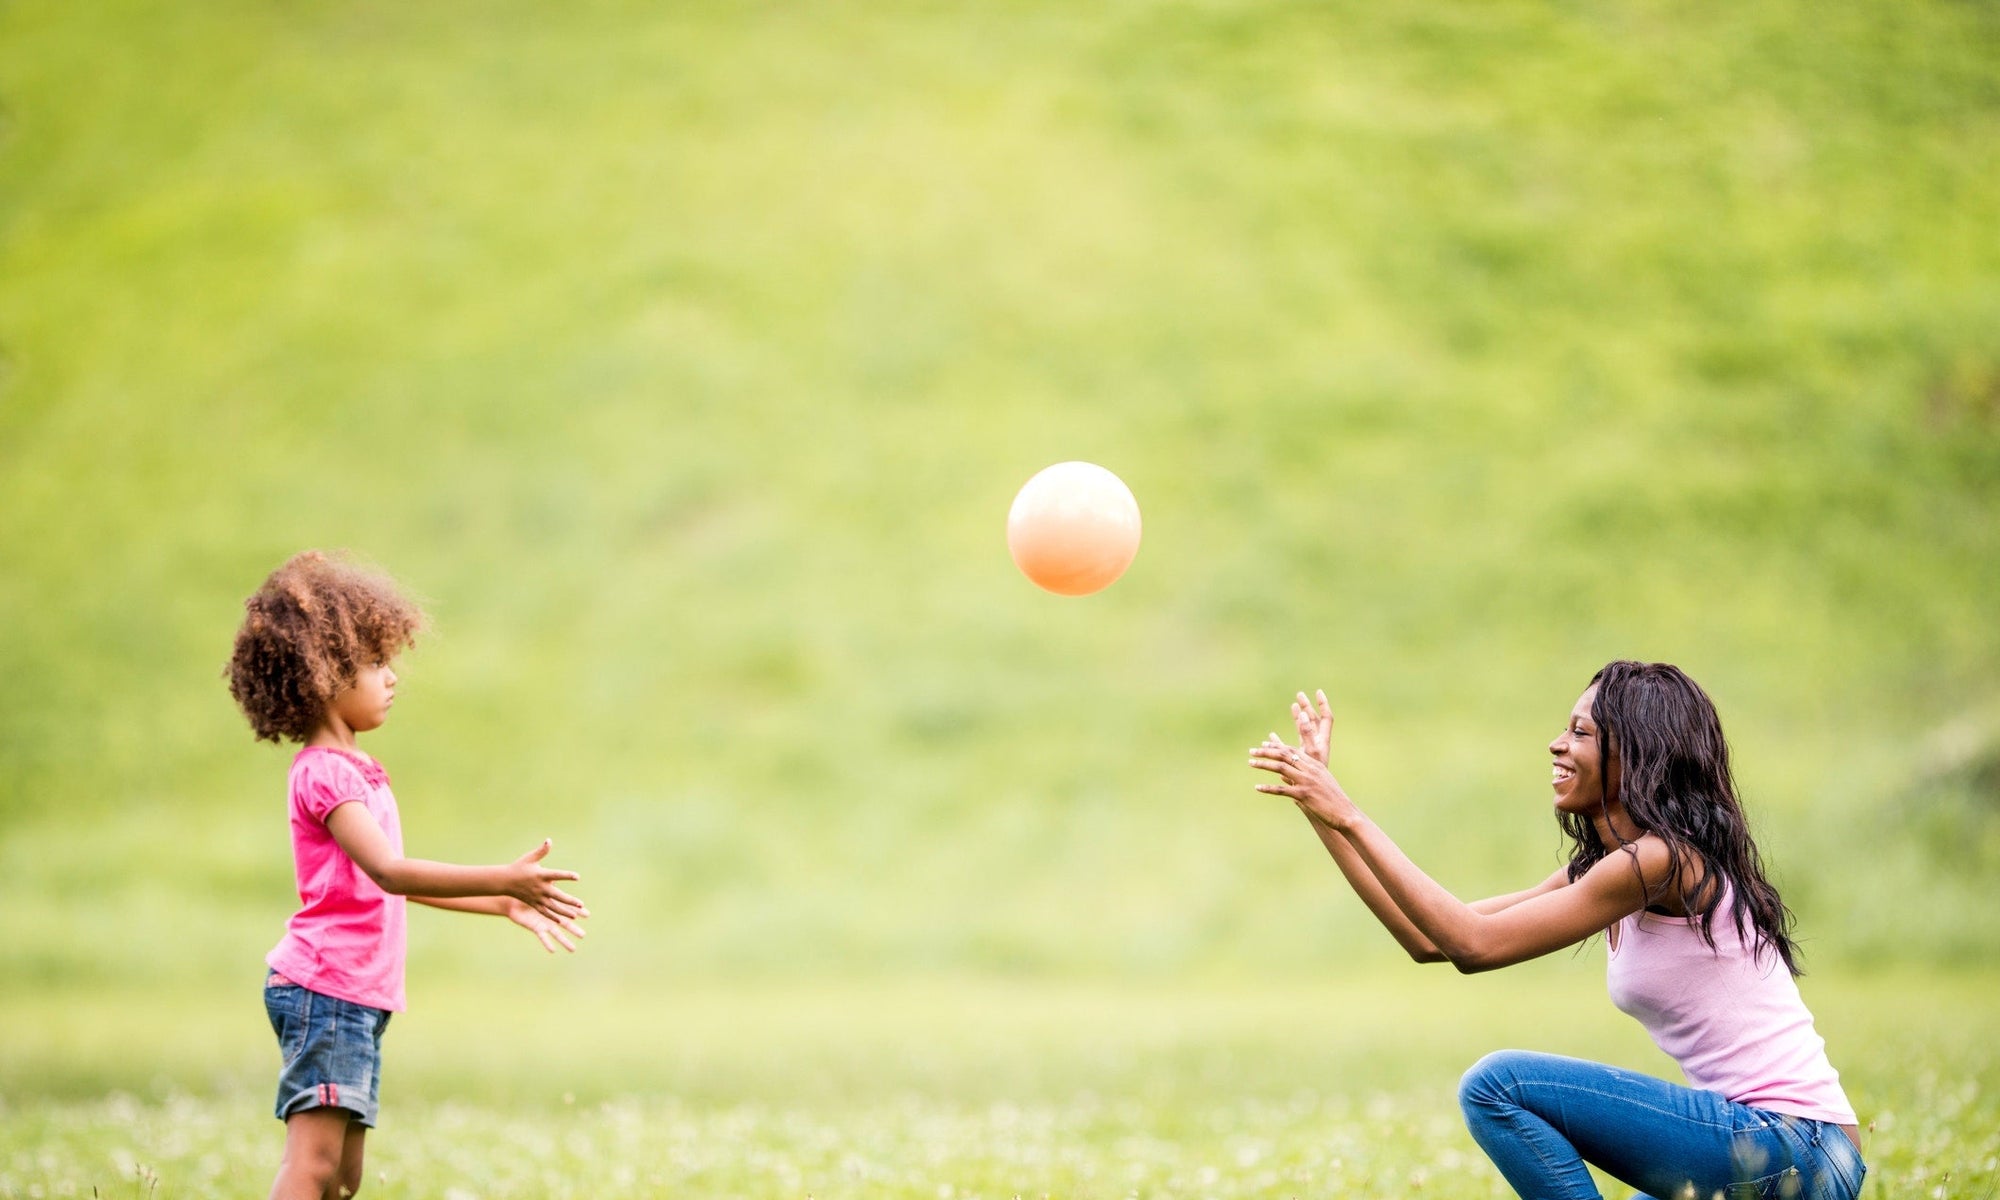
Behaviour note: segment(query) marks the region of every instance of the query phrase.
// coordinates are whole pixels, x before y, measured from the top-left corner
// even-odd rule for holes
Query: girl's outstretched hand
[[[579,878],[578,873],[545,868],[538,865],[552,847],[552,839],[545,839],[539,845],[515,861],[508,869],[508,882],[502,893],[527,905],[549,919],[560,922],[588,916],[588,910],[580,900],[562,890],[557,884],[561,881],[572,881]]]
[[[535,935],[549,953],[554,953],[558,945],[573,954],[577,948],[572,938],[582,939],[586,932],[572,920],[550,918],[530,905],[507,896],[505,914],[508,919]]]
[[[1348,828],[1361,815],[1325,764],[1306,750],[1289,746],[1272,733],[1264,743],[1250,750],[1249,766],[1277,774],[1282,782],[1256,785],[1257,791],[1290,797],[1309,816],[1335,830]]]
[[[1300,748],[1323,765],[1329,762],[1332,715],[1324,690],[1316,690],[1316,704],[1302,692],[1297,693],[1292,706],[1292,713],[1300,740]]]

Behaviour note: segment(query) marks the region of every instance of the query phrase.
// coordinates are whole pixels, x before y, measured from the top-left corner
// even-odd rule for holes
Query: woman
[[[1805,1200],[1853,1200],[1865,1175],[1852,1111],[1798,992],[1791,916],[1766,878],[1737,798],[1719,719],[1707,694],[1675,666],[1618,661],[1597,672],[1550,748],[1557,821],[1572,843],[1569,863],[1529,889],[1467,905],[1425,875],[1350,799],[1327,768],[1331,715],[1323,691],[1313,704],[1300,692],[1293,706],[1301,747],[1272,738],[1251,751],[1250,765],[1281,777],[1257,790],[1294,799],[1362,901],[1417,962],[1451,962],[1466,974],[1509,966],[1607,933],[1610,996],[1683,1068],[1687,1088],[1592,1062],[1521,1051],[1491,1053],[1465,1074],[1459,1096],[1472,1135],[1521,1197],[1584,1200],[1599,1196],[1586,1162],[1653,1197],[1801,1197]]]

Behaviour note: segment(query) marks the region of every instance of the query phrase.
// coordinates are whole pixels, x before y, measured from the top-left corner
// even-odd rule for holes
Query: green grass
[[[278,752],[252,746],[217,677],[245,594],[297,548],[351,546],[425,597],[437,628],[407,661],[395,722],[363,743],[392,769],[413,854],[491,862],[552,834],[597,914],[586,953],[554,966],[512,931],[424,912],[412,920],[418,1005],[393,1035],[409,1136],[383,1137],[379,1162],[414,1193],[555,1194],[544,1168],[593,1195],[651,1192],[647,1174],[751,1194],[1023,1193],[1389,1191],[1449,1178],[1449,1080],[1480,1050],[1611,1016],[1600,992],[1525,976],[1512,1011],[1561,1010],[1531,1029],[1394,986],[1377,1001],[1344,989],[1394,958],[1295,816],[1252,794],[1241,760],[1299,686],[1330,690],[1342,780],[1420,863],[1465,896],[1522,887],[1556,861],[1542,748],[1594,668],[1613,656],[1676,660],[1717,696],[1759,837],[1834,1007],[1858,990],[1835,1056],[1890,1113],[1876,1178],[1897,1196],[1992,1192],[1990,1009],[1959,984],[2000,958],[2000,15],[1954,1],[1676,5],[1174,3],[800,6],[468,3],[13,3],[0,8],[0,1146],[5,1186],[138,1191],[128,1161],[188,1195],[263,1186],[261,1017],[242,992],[292,904]],[[1039,467],[1077,457],[1111,466],[1139,495],[1147,537],[1126,579],[1083,602],[1038,594],[1008,564],[1001,527],[1011,493]],[[576,1104],[523,1090],[517,1026]],[[1361,1037],[1261,996],[1368,1009]],[[732,1021],[741,1002],[784,1054]]]
[[[1589,1056],[1673,1077],[1673,1067],[1603,998],[1600,960],[1592,956],[1484,978],[1415,971],[1310,983],[1184,983],[1172,989],[964,978],[861,985],[843,982],[611,992],[553,982],[511,1006],[477,990],[432,991],[387,1036],[384,1120],[370,1143],[370,1188],[383,1196],[1166,1196],[1423,1195],[1497,1198],[1505,1189],[1461,1127],[1453,1093],[1459,1073],[1487,1049],[1513,1044]],[[245,1194],[268,1184],[281,1134],[266,1114],[274,1056],[248,995],[227,1007],[99,992],[0,1007],[0,1020],[34,1023],[85,1054],[16,1049],[0,1066],[0,1197],[147,1193],[155,1176],[160,1197]],[[1987,999],[2000,979],[1986,974],[1808,977],[1804,988],[1865,1124],[1873,1196],[1989,1196],[2000,1182],[2000,1019]]]

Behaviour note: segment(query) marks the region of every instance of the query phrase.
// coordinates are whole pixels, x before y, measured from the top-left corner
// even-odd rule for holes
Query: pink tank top
[[[325,822],[336,807],[358,801],[381,827],[392,849],[400,856],[403,847],[398,810],[384,770],[369,756],[310,745],[296,753],[289,777],[290,829],[301,908],[289,920],[285,935],[265,959],[273,970],[312,991],[377,1009],[403,1011],[407,904],[402,896],[386,893],[344,853]]]
[[[1729,912],[1730,894],[1726,889],[1712,925],[1717,945],[1711,950],[1691,920],[1641,912],[1619,922],[1607,962],[1607,985],[1613,1004],[1642,1023],[1658,1047],[1677,1061],[1691,1087],[1718,1093],[1733,1102],[1774,1112],[1845,1125],[1858,1123],[1794,980],[1774,949],[1755,956],[1737,932]]]

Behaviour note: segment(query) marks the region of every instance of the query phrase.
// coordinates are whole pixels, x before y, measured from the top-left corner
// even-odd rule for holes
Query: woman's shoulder
[[[1584,877],[1600,889],[1608,889],[1607,895],[1614,893],[1623,901],[1630,900],[1630,910],[1626,915],[1638,912],[1657,900],[1665,889],[1672,890],[1669,881],[1673,872],[1674,854],[1666,842],[1651,834],[1642,834],[1639,838],[1626,842],[1591,866]]]
[[[1635,862],[1649,880],[1656,880],[1664,877],[1671,869],[1674,859],[1673,851],[1666,841],[1655,834],[1647,832],[1622,847],[1631,862]]]
[[[1710,878],[1703,861],[1698,854],[1686,853],[1677,856],[1665,840],[1652,833],[1645,833],[1633,844],[1638,863],[1647,885],[1647,908],[1660,915],[1683,917],[1709,906],[1711,900],[1719,900],[1718,891],[1727,893],[1727,880]]]

